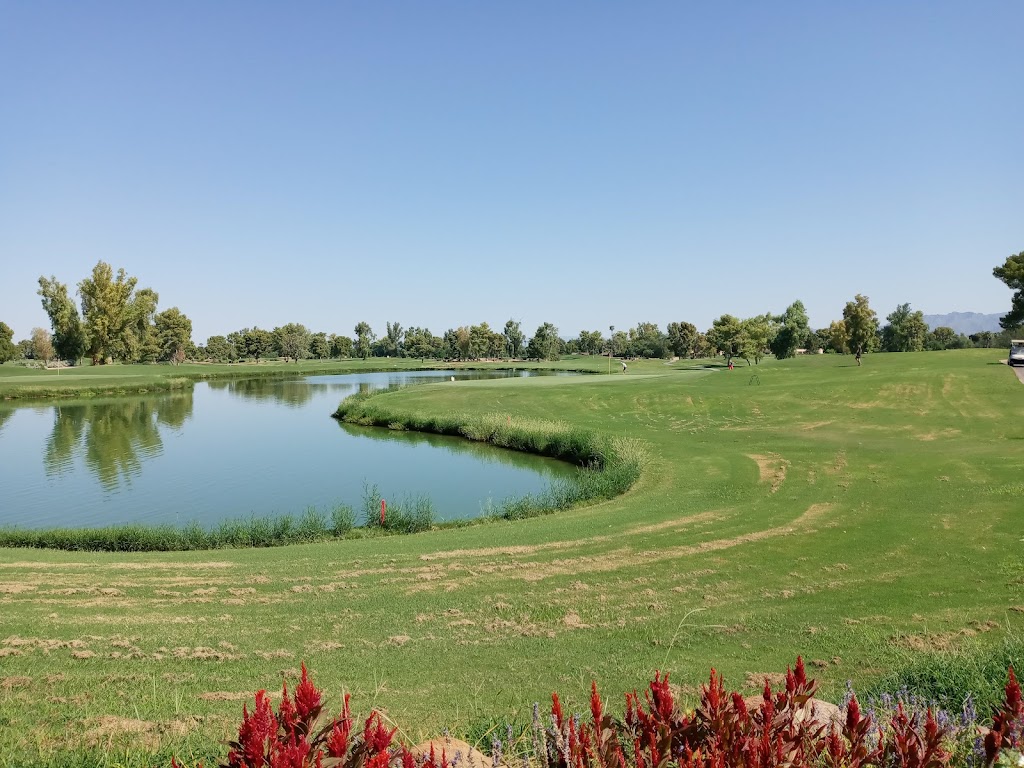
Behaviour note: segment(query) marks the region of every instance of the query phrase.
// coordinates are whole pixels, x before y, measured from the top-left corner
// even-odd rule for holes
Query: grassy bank
[[[303,659],[329,694],[328,708],[337,711],[344,688],[358,707],[384,706],[409,740],[438,733],[483,734],[496,721],[529,722],[531,705],[558,689],[570,710],[585,711],[591,678],[608,692],[630,690],[663,668],[690,698],[713,664],[731,685],[755,693],[767,672],[777,672],[802,652],[828,699],[839,700],[848,678],[861,690],[884,680],[909,681],[936,674],[908,668],[908,659],[996,653],[1024,629],[1024,558],[1021,554],[1020,496],[1024,461],[1024,388],[990,350],[867,356],[859,369],[850,358],[823,356],[721,370],[658,362],[630,364],[628,375],[445,382],[387,393],[367,404],[402,418],[457,413],[460,421],[481,418],[563,423],[588,434],[643,443],[649,464],[629,493],[553,515],[399,536],[351,539],[281,548],[145,554],[0,549],[0,755],[13,762],[148,764],[140,751],[215,761],[253,690],[293,681]]]
[[[164,391],[189,387],[196,381],[215,379],[277,377],[418,369],[425,367],[422,361],[373,359],[365,361],[352,359],[321,361],[305,360],[294,363],[278,361],[266,361],[258,363],[212,364],[185,363],[181,365],[161,364],[113,365],[97,366],[86,365],[69,368],[44,370],[9,364],[0,365],[0,400],[38,400],[58,398],[120,395]]]
[[[576,427],[565,422],[513,417],[511,413],[467,414],[454,412],[436,413],[429,410],[410,411],[394,407],[386,392],[356,394],[346,399],[334,414],[335,418],[355,424],[457,436],[507,449],[547,456],[575,464],[579,470],[572,481],[555,483],[543,493],[504,500],[491,515],[508,520],[521,519],[567,509],[590,502],[609,499],[626,492],[640,477],[647,458],[647,452],[641,443],[634,439],[605,435]]]
[[[173,390],[189,387],[196,381],[215,379],[282,377],[444,368],[461,369],[499,369],[516,368],[574,370],[584,372],[601,372],[607,358],[582,356],[555,362],[541,361],[446,363],[441,361],[406,358],[384,358],[329,360],[304,360],[296,362],[270,361],[223,364],[188,363],[183,364],[85,365],[68,368],[44,370],[10,363],[0,364],[0,400],[25,401],[75,397],[113,396]]]

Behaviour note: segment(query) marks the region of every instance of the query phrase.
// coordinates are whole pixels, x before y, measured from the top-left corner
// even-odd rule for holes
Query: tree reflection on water
[[[158,397],[120,399],[116,402],[84,403],[54,406],[54,423],[44,451],[44,465],[47,475],[59,475],[71,468],[76,455],[82,455],[87,466],[107,490],[113,490],[140,473],[143,459],[160,455],[163,447],[160,426],[179,430],[193,414],[193,393],[189,390]]]

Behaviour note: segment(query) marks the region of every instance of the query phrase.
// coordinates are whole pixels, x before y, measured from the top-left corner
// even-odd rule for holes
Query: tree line
[[[895,352],[1007,346],[1011,337],[1024,337],[1024,250],[992,271],[1014,291],[1011,311],[1001,319],[1002,333],[958,334],[949,327],[928,328],[921,311],[912,310],[909,303],[900,304],[881,325],[866,296],[858,294],[842,308],[842,317],[825,328],[811,329],[803,302],[795,301],[779,315],[767,313],[743,319],[723,313],[703,332],[690,322],[670,322],[663,332],[656,323],[642,322],[627,330],[583,331],[575,338],[562,339],[556,326],[545,321],[527,338],[519,321],[510,318],[500,331],[486,323],[449,328],[439,337],[425,327],[406,327],[391,321],[379,337],[365,320],[354,325],[352,336],[311,331],[298,322],[271,329],[248,328],[209,337],[202,346],[192,343],[190,320],[176,307],[157,313],[158,294],[150,288],[137,288],[137,279],[101,261],[77,287],[81,311],[69,294],[67,286],[53,278],[39,277],[39,294],[53,330],[33,329],[31,338],[14,344],[12,330],[0,321],[0,361],[25,358],[47,362],[55,358],[75,363],[89,357],[93,363],[122,362],[194,361],[229,362],[282,358],[286,360],[391,357],[461,361],[487,359],[521,359],[554,360],[565,354],[604,355],[632,358],[702,358],[720,355],[756,364],[769,354],[783,360],[804,351],[862,355],[873,351]]]
[[[109,264],[100,260],[88,276],[77,284],[78,305],[72,298],[67,285],[52,277],[40,276],[38,292],[52,329],[34,328],[30,338],[14,344],[12,329],[0,322],[0,361],[24,357],[47,363],[53,358],[75,364],[88,357],[94,365],[116,361],[134,363],[166,361],[179,363],[185,360],[191,345],[192,323],[176,306],[157,313],[159,294],[150,288],[137,288],[137,278],[128,276],[123,268],[115,272]]]

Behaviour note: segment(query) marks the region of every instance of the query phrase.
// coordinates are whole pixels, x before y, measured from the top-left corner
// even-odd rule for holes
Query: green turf
[[[276,688],[304,659],[336,708],[342,688],[351,689],[356,710],[383,705],[411,740],[447,726],[456,734],[480,732],[481,724],[500,718],[528,719],[530,704],[558,689],[573,709],[583,710],[592,677],[615,702],[659,667],[690,691],[716,666],[735,687],[783,668],[801,652],[829,698],[838,698],[847,678],[865,687],[916,651],[1000,643],[1024,628],[1024,388],[991,350],[868,356],[860,369],[847,357],[809,357],[729,371],[690,363],[636,362],[625,375],[462,382],[419,386],[379,396],[378,406],[402,414],[449,412],[562,422],[644,443],[650,458],[643,476],[628,494],[597,505],[539,518],[417,534],[268,549],[141,555],[0,550],[0,756],[91,750],[117,763],[119,744],[196,756],[221,754],[219,744],[237,725],[243,696],[259,687]]]

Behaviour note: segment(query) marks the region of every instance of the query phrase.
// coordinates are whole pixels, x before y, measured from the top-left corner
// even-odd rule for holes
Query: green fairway
[[[838,699],[847,679],[861,686],[878,678],[907,652],[997,642],[1024,629],[1024,387],[992,350],[867,355],[859,369],[850,356],[815,356],[726,370],[718,363],[639,361],[610,376],[495,380],[422,385],[376,397],[395,414],[448,412],[558,421],[643,442],[651,458],[640,480],[627,494],[600,504],[525,521],[274,549],[143,555],[0,550],[0,765],[12,757],[96,748],[116,762],[119,743],[186,756],[214,756],[237,725],[243,701],[257,688],[276,688],[305,661],[337,710],[342,688],[352,691],[355,711],[382,705],[411,739],[449,727],[454,734],[482,733],[491,719],[529,720],[530,705],[558,689],[574,710],[584,710],[591,678],[614,700],[663,668],[689,692],[716,666],[731,685],[752,690],[803,653],[827,698]],[[568,367],[604,370],[605,358],[568,362]],[[0,387],[13,386],[4,365]],[[169,374],[193,374],[185,365]]]

